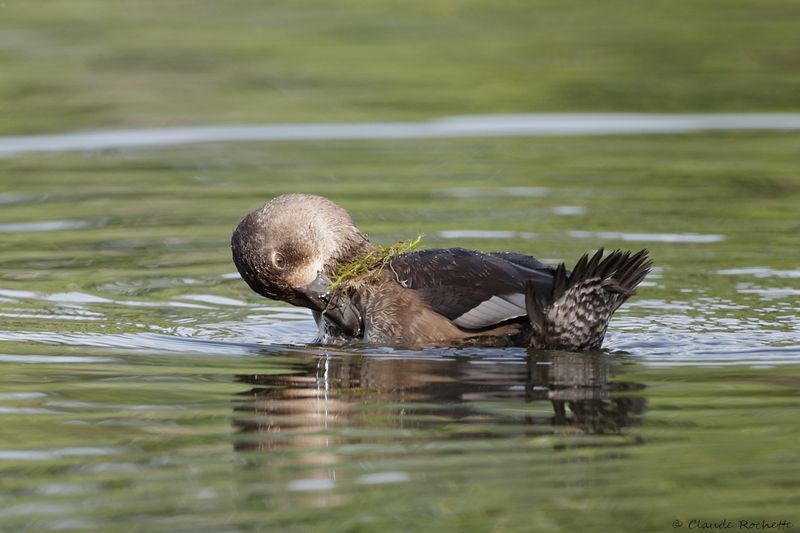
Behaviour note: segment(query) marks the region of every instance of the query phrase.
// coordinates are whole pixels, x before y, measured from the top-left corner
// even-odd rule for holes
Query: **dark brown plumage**
[[[398,255],[387,267],[366,277],[349,280],[330,290],[330,280],[339,265],[350,263],[374,249],[341,207],[322,197],[300,194],[278,196],[240,222],[232,238],[233,259],[244,280],[257,293],[311,309],[320,328],[320,341],[329,342],[352,340],[382,344],[437,345],[468,342],[529,346],[546,349],[584,350],[600,348],[610,317],[648,273],[651,264],[645,249],[637,253],[614,251],[604,259],[602,250],[582,257],[570,274],[562,263],[556,269],[522,254],[502,252],[486,253],[457,248],[425,250]]]

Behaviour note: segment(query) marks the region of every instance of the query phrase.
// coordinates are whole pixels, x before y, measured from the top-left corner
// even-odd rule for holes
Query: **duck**
[[[602,249],[583,255],[569,271],[563,262],[554,267],[525,254],[513,252],[483,252],[461,248],[434,248],[397,254],[368,274],[334,284],[332,280],[344,265],[353,264],[378,249],[356,226],[346,209],[324,197],[300,192],[279,195],[241,219],[231,238],[232,259],[242,279],[260,296],[310,309],[319,329],[318,343],[356,342],[381,345],[444,346],[467,344],[521,346],[534,349],[578,351],[600,350],[612,315],[627,300],[650,271],[652,263],[646,248],[636,252],[616,250],[606,255]]]

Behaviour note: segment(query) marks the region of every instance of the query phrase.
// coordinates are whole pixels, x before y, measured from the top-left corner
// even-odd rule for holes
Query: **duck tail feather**
[[[589,255],[584,253],[580,258],[570,274],[570,280],[573,284],[581,280],[585,279],[587,270],[587,266],[589,261]]]
[[[554,276],[551,294],[551,301],[553,302],[561,298],[568,286],[568,282],[565,265],[562,263],[557,266]]]
[[[632,290],[642,281],[650,271],[652,266],[652,262],[645,248],[634,254],[618,267],[615,277],[622,286]]]
[[[533,330],[533,335],[537,335],[541,333],[544,327],[545,311],[545,304],[541,297],[536,293],[534,285],[531,281],[527,281],[525,285],[525,295],[526,309],[529,322]]]
[[[598,274],[598,267],[604,254],[604,249],[600,247],[591,258],[586,266],[586,273],[584,278],[579,281],[583,281]]]
[[[551,297],[544,302],[541,296],[536,294],[531,283],[526,283],[526,302],[529,320],[533,329],[531,347],[577,350],[597,349],[601,346],[608,323],[612,315],[635,291],[636,286],[646,277],[652,265],[647,249],[635,253],[619,250],[613,251],[604,258],[604,251],[600,249],[592,255],[585,254],[579,259],[571,273],[567,274],[563,263],[558,266],[554,275]]]
[[[623,263],[630,257],[630,252],[627,251],[615,250],[608,255],[602,262],[599,269],[598,274],[602,279],[605,279],[618,270]]]

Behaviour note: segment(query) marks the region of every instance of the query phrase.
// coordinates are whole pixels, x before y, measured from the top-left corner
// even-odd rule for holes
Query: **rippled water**
[[[800,131],[800,114],[786,113],[695,114],[577,113],[543,113],[448,117],[417,123],[367,123],[202,126],[91,132],[29,136],[0,137],[0,156],[27,153],[76,151],[178,145],[207,142],[242,141],[352,140],[403,139],[577,135],[675,134],[714,131]]]
[[[735,134],[653,138],[535,139],[206,145],[158,150],[13,157],[1,160],[0,229],[0,530],[350,531],[425,530],[567,531],[672,530],[674,520],[789,520],[800,525],[800,421],[800,317],[798,152],[796,134]],[[614,317],[603,353],[580,354],[513,349],[441,348],[412,351],[363,346],[333,348],[309,344],[317,333],[309,313],[252,295],[229,263],[228,236],[242,215],[273,195],[290,189],[326,194],[345,205],[376,241],[386,243],[424,233],[427,245],[525,251],[549,262],[570,260],[595,247],[650,247],[657,265],[636,296]]]

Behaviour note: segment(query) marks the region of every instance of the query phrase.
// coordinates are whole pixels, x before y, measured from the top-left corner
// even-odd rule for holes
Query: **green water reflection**
[[[203,530],[275,527],[303,530],[312,527],[336,531],[402,529],[587,529],[660,530],[680,518],[793,518],[797,501],[798,371],[797,366],[757,370],[745,366],[648,368],[628,354],[525,353],[521,350],[449,350],[432,353],[333,353],[320,349],[258,349],[236,356],[127,353],[82,348],[84,360],[69,359],[62,347],[43,347],[25,362],[4,360],[3,417],[6,430],[0,457],[3,467],[3,527],[106,529],[148,526],[156,529]]]
[[[0,414],[2,418],[0,530],[295,530],[634,531],[671,529],[674,519],[794,519],[798,524],[798,391],[800,387],[797,254],[800,245],[797,135],[789,133],[607,138],[478,139],[455,141],[247,143],[139,151],[17,157],[0,161],[4,189],[0,223]],[[359,225],[383,244],[424,232],[427,245],[524,251],[550,261],[573,258],[594,247],[650,247],[658,268],[613,319],[603,354],[527,353],[523,350],[439,349],[405,352],[360,347],[348,350],[309,346],[316,330],[308,313],[256,297],[235,274],[227,249],[230,232],[242,215],[277,193],[300,190],[329,195],[350,209]]]

